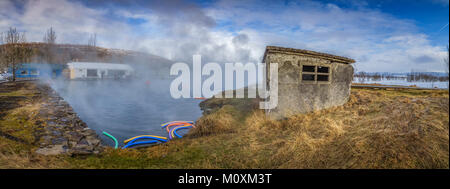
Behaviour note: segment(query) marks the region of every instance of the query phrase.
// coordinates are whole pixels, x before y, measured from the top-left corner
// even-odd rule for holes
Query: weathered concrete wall
[[[342,105],[348,101],[350,93],[350,89],[354,71],[352,65],[338,62],[328,59],[320,58],[298,54],[288,53],[270,53],[270,52],[265,55],[265,62],[269,64],[269,68],[271,63],[278,63],[278,104],[277,108],[266,111],[272,118],[281,118],[289,116],[293,114],[310,112],[316,110]],[[330,68],[329,82],[314,82],[302,81],[301,75],[302,73],[302,65],[326,66]]]

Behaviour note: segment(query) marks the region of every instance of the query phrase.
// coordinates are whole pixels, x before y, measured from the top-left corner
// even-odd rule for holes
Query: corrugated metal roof
[[[126,64],[105,63],[88,62],[71,62],[66,64],[70,67],[68,68],[83,69],[111,69],[128,70],[134,70],[132,67]]]

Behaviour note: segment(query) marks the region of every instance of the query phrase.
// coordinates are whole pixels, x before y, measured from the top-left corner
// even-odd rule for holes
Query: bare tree
[[[5,36],[4,37],[3,41],[8,44],[12,44],[21,43],[25,41],[25,37],[24,33],[22,33],[18,32],[16,28],[14,28],[10,27],[8,31],[7,31]]]
[[[6,71],[7,67],[6,63],[3,57],[4,54],[3,49],[3,45],[4,41],[3,32],[1,32],[0,35],[0,72],[5,71]]]
[[[51,44],[55,44],[56,42],[56,33],[51,26],[50,29],[47,30],[46,34],[45,34],[43,39],[45,43]]]
[[[55,62],[54,49],[55,51],[54,45],[56,42],[56,37],[57,39],[56,32],[52,29],[54,28],[50,27],[45,34],[43,40],[46,44],[47,43],[44,48],[44,55],[47,62],[48,63],[53,63]]]
[[[16,28],[11,27],[2,38],[2,41],[7,44],[3,44],[0,48],[0,62],[5,66],[11,68],[13,76],[13,81],[17,80],[16,79],[16,71],[22,62],[29,61],[33,51],[30,47],[26,45],[25,33],[18,32]]]
[[[88,46],[91,47],[96,47],[96,34],[94,33],[95,34],[91,34],[88,40]]]

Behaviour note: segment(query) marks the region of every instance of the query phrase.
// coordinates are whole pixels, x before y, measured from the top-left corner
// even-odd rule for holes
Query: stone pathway
[[[96,154],[101,152],[104,147],[101,143],[100,139],[94,130],[88,128],[86,124],[81,120],[66,101],[62,98],[49,86],[42,84],[38,84],[38,89],[41,94],[42,98],[41,108],[39,112],[38,116],[44,120],[42,123],[36,123],[40,125],[38,131],[39,132],[35,133],[35,137],[40,146],[40,148],[36,150],[36,153],[47,155],[65,154],[78,155]]]

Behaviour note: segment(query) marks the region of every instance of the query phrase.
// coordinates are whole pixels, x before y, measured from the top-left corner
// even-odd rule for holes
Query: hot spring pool
[[[129,81],[111,80],[71,81],[65,80],[51,81],[51,85],[54,90],[69,103],[82,120],[102,138],[104,143],[113,147],[114,142],[106,136],[102,135],[102,131],[106,131],[117,138],[121,147],[123,144],[123,140],[134,136],[146,134],[164,136],[168,136],[167,132],[160,127],[161,124],[169,121],[180,120],[189,120],[196,121],[202,114],[199,104],[202,100],[192,99],[173,99],[170,95],[169,87],[171,80],[133,80]],[[188,131],[184,130],[178,133],[184,134]]]

